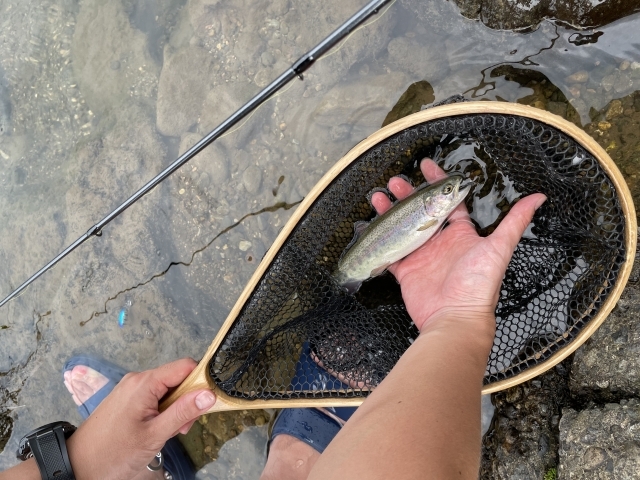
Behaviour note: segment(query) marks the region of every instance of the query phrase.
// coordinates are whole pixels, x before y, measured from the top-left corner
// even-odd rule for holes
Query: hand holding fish
[[[488,237],[480,237],[473,226],[464,203],[460,204],[448,218],[449,225],[425,244],[403,259],[389,266],[388,270],[394,275],[400,284],[407,309],[419,330],[441,318],[453,318],[464,321],[493,318],[502,280],[514,250],[537,209],[547,198],[542,194],[531,194],[517,202],[495,231]],[[394,176],[389,183],[389,191],[401,201],[413,192],[413,187],[403,179]],[[428,182],[432,183],[447,176],[431,159],[424,159],[420,167]],[[375,193],[371,200],[377,212],[382,214],[391,208],[391,201],[382,193]]]

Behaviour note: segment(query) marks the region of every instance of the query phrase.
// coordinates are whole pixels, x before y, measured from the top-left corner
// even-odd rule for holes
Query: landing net
[[[516,115],[470,114],[429,121],[406,129],[378,143],[353,161],[320,195],[295,228],[252,293],[210,362],[209,375],[219,388],[232,397],[248,399],[274,399],[366,396],[387,374],[418,334],[404,307],[397,282],[388,274],[366,282],[355,296],[350,296],[332,281],[331,273],[353,235],[353,222],[370,219],[375,215],[367,198],[372,189],[385,186],[392,176],[403,173],[420,184],[419,160],[441,149],[438,163],[449,173],[458,172],[473,180],[476,187],[465,201],[480,236],[490,234],[519,197],[542,191],[549,199],[536,213],[532,225],[518,245],[504,278],[496,311],[497,331],[484,378],[485,385],[508,379],[543,362],[568,345],[589,323],[611,292],[625,259],[625,221],[616,189],[597,159],[570,137],[545,123]],[[313,360],[334,375],[320,382],[296,364],[304,348],[310,350]]]

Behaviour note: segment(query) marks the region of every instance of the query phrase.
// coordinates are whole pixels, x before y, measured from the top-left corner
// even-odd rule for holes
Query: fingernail
[[[215,395],[210,392],[206,391],[196,395],[195,402],[198,409],[203,410],[211,408],[215,402]]]
[[[547,199],[547,197],[546,196],[542,196],[544,197],[540,199],[536,202],[535,207],[536,211]]]

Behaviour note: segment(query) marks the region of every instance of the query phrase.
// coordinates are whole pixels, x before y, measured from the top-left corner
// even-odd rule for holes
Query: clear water
[[[314,65],[303,82],[295,81],[234,131],[189,163],[105,229],[103,236],[84,245],[0,312],[0,437],[10,436],[0,459],[0,469],[13,464],[17,440],[32,427],[60,419],[80,422],[61,380],[60,367],[72,353],[93,352],[133,370],[150,368],[182,356],[201,357],[260,260],[296,206],[323,174],[354,145],[380,127],[388,113],[412,83],[427,80],[436,101],[460,92],[472,98],[533,104],[570,117],[601,141],[621,167],[633,192],[638,198],[638,124],[632,110],[640,111],[640,13],[631,14],[596,30],[579,31],[565,23],[544,22],[525,31],[495,30],[461,16],[454,2],[400,0],[368,26],[353,34],[339,50]],[[0,265],[0,296],[4,296],[100,219],[359,8],[364,1],[277,0],[266,2],[234,0],[102,1],[45,0],[37,2],[0,0]],[[243,451],[258,466],[263,451],[253,435]],[[257,466],[250,472],[229,468],[226,478],[255,478]],[[612,100],[621,100],[621,112],[611,117],[606,113]],[[128,301],[125,325],[120,329],[117,316]],[[487,207],[487,219],[498,213]]]

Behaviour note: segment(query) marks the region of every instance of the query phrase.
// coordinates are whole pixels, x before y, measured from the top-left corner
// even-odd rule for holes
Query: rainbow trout
[[[408,197],[398,202],[388,211],[369,222],[355,222],[356,236],[339,261],[333,275],[337,282],[351,293],[355,293],[366,279],[382,274],[389,266],[417,249],[438,232],[452,211],[464,200],[470,189],[470,185],[461,188],[463,177],[459,175],[452,175],[433,184],[419,188]]]

